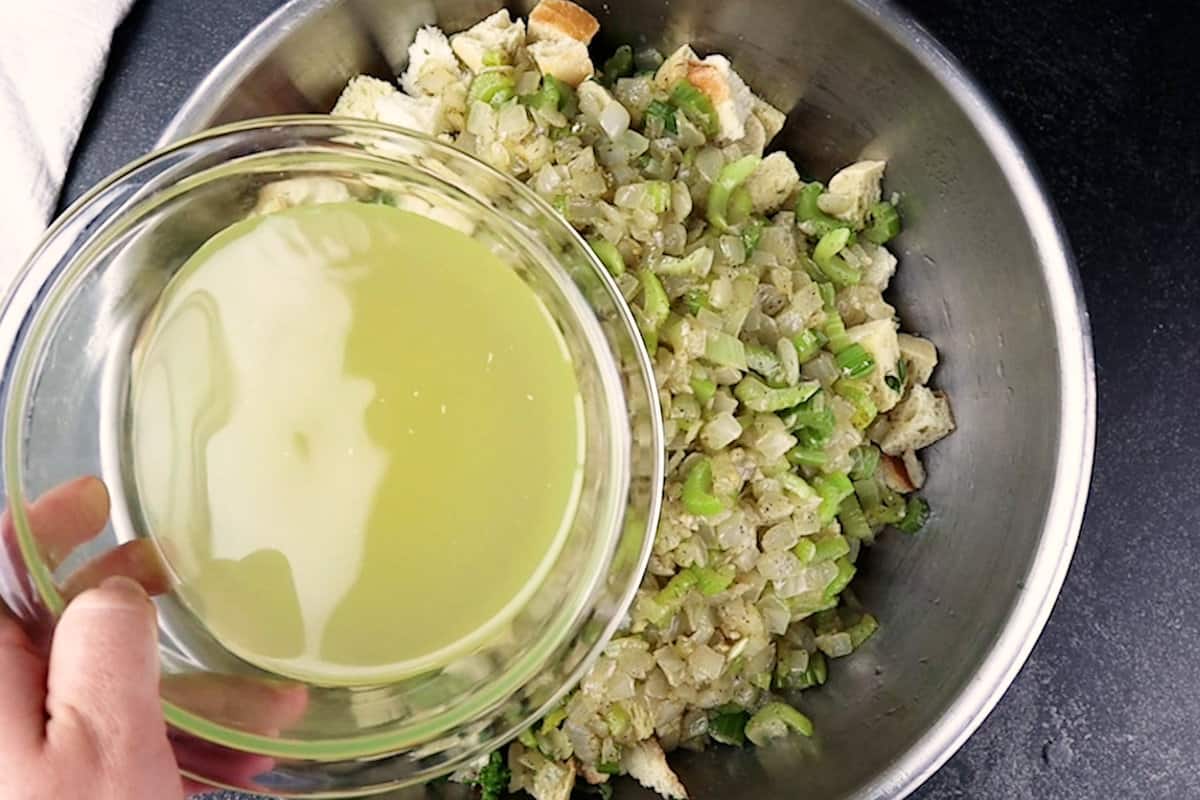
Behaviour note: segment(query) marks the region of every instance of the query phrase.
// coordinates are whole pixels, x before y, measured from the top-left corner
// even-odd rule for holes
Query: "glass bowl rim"
[[[255,118],[214,127],[156,149],[116,170],[74,201],[53,221],[11,282],[0,304],[0,321],[15,313],[26,314],[33,306],[13,308],[14,299],[31,280],[38,281],[33,332],[5,355],[4,371],[15,375],[15,380],[3,388],[4,439],[0,444],[3,459],[2,472],[18,549],[36,596],[57,619],[65,605],[50,571],[37,550],[31,534],[22,483],[21,453],[24,429],[22,411],[36,365],[29,363],[31,353],[42,340],[36,324],[52,301],[43,297],[59,260],[47,254],[53,244],[113,192],[177,154],[215,140],[246,138],[278,128],[315,129],[402,139],[465,162],[498,181],[581,251],[619,315],[619,323],[632,341],[639,382],[649,397],[651,476],[650,501],[634,575],[620,593],[619,613],[612,614],[581,660],[549,698],[501,738],[507,738],[552,707],[591,667],[615,632],[631,604],[652,552],[661,507],[665,465],[663,423],[651,361],[635,320],[615,281],[580,233],[531,188],[472,155],[425,134],[377,122],[316,114],[298,114]],[[398,739],[397,734],[366,734],[332,740],[285,741],[228,727],[186,710],[159,697],[167,722],[184,734],[247,753],[294,760],[332,762],[400,752],[411,746],[389,747],[386,741]],[[85,256],[98,231],[83,231],[77,238],[84,244],[62,260],[69,264]],[[547,655],[544,641],[517,658],[517,663]],[[149,198],[142,198],[113,215],[118,219],[139,210]],[[499,697],[506,698],[526,684],[505,685]],[[34,268],[46,260],[51,266],[34,275]]]

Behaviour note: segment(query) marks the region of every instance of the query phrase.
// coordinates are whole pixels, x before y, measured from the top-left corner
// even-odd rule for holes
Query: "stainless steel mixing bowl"
[[[805,693],[805,709],[819,726],[816,739],[757,750],[681,754],[674,760],[695,798],[892,798],[906,795],[950,757],[993,707],[1026,658],[1052,607],[1075,546],[1091,467],[1095,412],[1094,379],[1086,313],[1064,237],[1028,161],[992,107],[947,53],[911,20],[889,5],[868,0],[609,0],[586,3],[602,22],[600,48],[621,42],[692,43],[700,50],[727,53],[750,84],[790,115],[779,143],[818,178],[861,155],[888,159],[888,186],[904,190],[905,231],[897,243],[903,266],[891,296],[906,325],[934,339],[944,356],[935,381],[952,396],[960,430],[928,454],[933,522],[918,538],[890,535],[866,557],[856,589],[884,626],[862,650],[836,664],[823,691]],[[201,85],[163,136],[168,140],[220,122],[270,114],[327,110],[348,78],[363,71],[387,77],[401,69],[416,27],[435,22],[452,31],[466,27],[500,5],[474,0],[293,0],[249,36]],[[617,795],[630,800],[648,794],[630,784]]]

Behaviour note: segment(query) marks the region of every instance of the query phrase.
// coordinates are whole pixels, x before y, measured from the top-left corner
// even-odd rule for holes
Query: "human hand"
[[[93,565],[80,569],[68,594],[74,596],[47,642],[36,632],[32,637],[0,603],[0,774],[0,800],[132,800],[180,800],[186,792],[168,738],[158,695],[159,671],[155,609],[142,585],[128,576]],[[73,548],[101,532],[108,516],[109,498],[103,484],[95,478],[82,478],[48,492],[28,509],[29,523],[45,552],[64,558]],[[3,524],[6,543],[13,541],[7,515]]]
[[[180,778],[179,767],[245,789],[261,789],[254,777],[273,769],[275,762],[268,757],[236,752],[182,735],[169,735],[161,712],[160,697],[212,720],[264,736],[275,736],[303,717],[308,702],[305,688],[237,676],[200,673],[165,675],[160,687],[155,609],[148,596],[167,592],[168,578],[155,549],[148,540],[134,540],[107,551],[70,572],[59,588],[68,605],[56,628],[21,622],[0,603],[0,800],[175,800],[210,787]],[[49,491],[25,510],[41,558],[54,570],[77,548],[103,531],[109,512],[109,496],[97,478],[79,478]],[[3,520],[2,543],[12,562],[19,562],[15,533],[7,513]]]

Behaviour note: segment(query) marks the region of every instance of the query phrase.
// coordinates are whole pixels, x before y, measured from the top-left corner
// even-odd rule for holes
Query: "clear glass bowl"
[[[662,434],[655,385],[637,327],[610,277],[575,231],[524,186],[440,142],[378,124],[289,116],[220,128],[159,151],[122,170],[79,201],[54,225],[19,277],[0,312],[0,345],[6,355],[0,396],[3,487],[16,535],[0,564],[4,600],[31,626],[49,626],[63,609],[65,583],[113,552],[147,536],[126,446],[131,353],[138,331],[171,276],[208,237],[252,212],[263,186],[301,177],[339,183],[361,202],[387,201],[463,228],[502,256],[538,294],[564,334],[581,389],[586,427],[583,492],[563,549],[544,580],[500,636],[443,666],[385,685],[330,687],[295,684],[242,661],[213,638],[167,586],[158,597],[163,705],[182,770],[188,775],[220,786],[296,797],[341,797],[381,791],[434,778],[484,755],[543,715],[581,677],[620,622],[639,583],[653,540],[662,486]],[[83,474],[103,477],[113,499],[110,523],[100,534],[65,557],[42,546],[28,509],[38,496]],[[297,193],[299,202],[320,202],[320,192]]]

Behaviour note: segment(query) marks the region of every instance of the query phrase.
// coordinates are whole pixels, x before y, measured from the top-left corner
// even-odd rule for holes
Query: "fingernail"
[[[106,486],[100,479],[92,476],[81,479],[83,484],[80,489],[79,500],[88,513],[89,518],[107,519],[110,508],[110,497]]]
[[[148,604],[152,604],[148,595],[141,585],[127,577],[118,575],[106,578],[100,585],[102,589],[117,594],[130,601]]]

